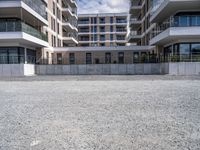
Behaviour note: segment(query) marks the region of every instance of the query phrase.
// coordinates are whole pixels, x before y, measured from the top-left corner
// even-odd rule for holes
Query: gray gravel
[[[17,78],[1,79],[0,84],[0,149],[3,150],[83,150],[200,150],[200,80],[193,80],[196,78],[180,77],[176,77],[171,81],[168,76],[161,80],[162,77],[145,76],[143,81],[141,77],[134,77],[141,80],[136,80],[132,77],[125,77],[123,79],[113,80],[117,78],[115,77],[111,80],[107,80],[113,76],[107,77],[104,81],[104,76],[98,77],[83,77],[71,77],[72,80],[66,81],[67,77],[49,77],[43,81],[41,80],[46,77]]]

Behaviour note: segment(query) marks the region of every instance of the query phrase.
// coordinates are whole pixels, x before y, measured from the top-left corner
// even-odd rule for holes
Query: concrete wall
[[[200,75],[200,62],[181,62],[179,63],[173,63],[141,64],[112,64],[80,65],[42,65],[20,64],[0,64],[0,76],[29,76],[37,74],[40,75],[157,75],[161,74],[178,75]]]
[[[8,77],[11,76],[21,76],[34,75],[35,73],[35,65],[27,64],[0,64],[0,76]]]
[[[178,63],[169,63],[169,70],[168,74],[171,75],[200,75],[200,62],[180,62]]]
[[[82,65],[37,65],[36,68],[36,74],[43,75],[142,75],[161,74],[167,74],[168,72],[168,64],[166,63],[162,63],[160,64],[110,64]]]

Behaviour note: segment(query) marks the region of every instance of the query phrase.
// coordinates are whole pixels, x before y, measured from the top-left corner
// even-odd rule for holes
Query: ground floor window
[[[92,64],[92,54],[90,53],[86,53],[86,64]]]
[[[105,62],[106,64],[110,64],[111,62],[111,54],[112,53],[109,52],[105,53]]]
[[[24,48],[18,47],[0,47],[0,64],[14,64],[25,63],[25,61]]]
[[[74,53],[70,53],[69,56],[69,63],[71,64],[75,64],[75,54]]]
[[[164,48],[164,55],[165,61],[172,61],[176,62],[183,61],[200,61],[200,43],[176,43],[178,44],[174,44]]]
[[[62,53],[57,53],[57,62],[58,64],[62,64]]]
[[[124,52],[119,52],[118,55],[118,62],[119,64],[123,64],[124,62]]]
[[[27,63],[30,64],[35,64],[36,62],[36,51],[31,49],[27,49]]]

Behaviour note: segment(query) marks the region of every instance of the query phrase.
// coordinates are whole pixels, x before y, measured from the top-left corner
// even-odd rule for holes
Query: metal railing
[[[31,26],[20,21],[0,21],[0,32],[24,32],[38,38],[42,40],[47,41],[47,35],[46,35],[43,33],[32,27]]]

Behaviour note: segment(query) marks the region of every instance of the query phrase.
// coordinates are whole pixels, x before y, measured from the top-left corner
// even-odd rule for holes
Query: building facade
[[[12,0],[0,0],[0,64],[10,64],[29,63],[33,64],[38,63],[51,63],[50,59],[53,55],[53,48],[56,47],[75,46],[78,44],[77,13],[77,4],[75,0]]]
[[[116,13],[114,14],[110,13],[107,13],[103,14],[79,14],[78,17],[78,28],[79,34],[78,32],[79,42],[79,46],[89,47],[90,46],[125,46],[127,42],[126,40],[127,30],[127,20],[128,14],[126,13]]]
[[[200,0],[131,0],[131,4],[130,15],[131,13],[130,21],[130,25],[131,31],[128,37],[128,41],[136,45],[146,45],[155,46],[155,52],[159,57],[165,61],[200,61]]]
[[[80,64],[128,64],[141,63],[156,62],[156,58],[155,55],[149,55],[148,59],[146,56],[149,50],[150,51],[155,47],[147,46],[121,46],[113,47],[115,46],[108,47],[104,47],[100,46],[98,47],[86,47],[88,48],[82,47],[78,47],[58,48],[54,48],[54,64],[63,64],[67,65]]]

